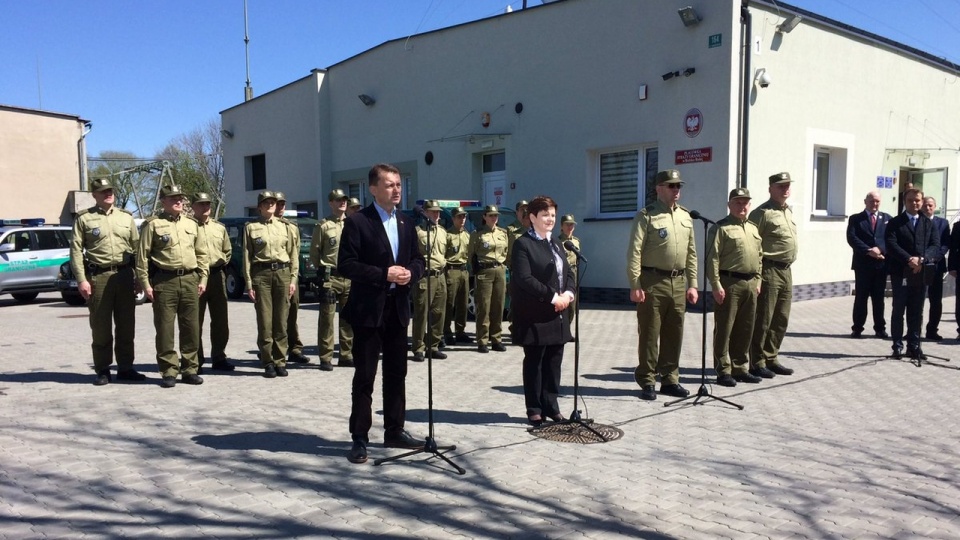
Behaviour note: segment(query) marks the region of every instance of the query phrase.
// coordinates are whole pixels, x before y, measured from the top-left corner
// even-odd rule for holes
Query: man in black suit
[[[925,272],[924,265],[934,264],[939,252],[939,239],[934,232],[932,221],[920,213],[923,195],[918,189],[909,189],[904,194],[904,212],[888,221],[885,236],[888,264],[893,290],[893,314],[891,324],[893,358],[901,359],[903,351],[903,326],[905,312],[907,324],[907,354],[918,362],[927,359],[920,348],[920,332],[924,298],[926,291],[924,276],[933,272],[932,268]]]
[[[846,234],[848,243],[853,250],[852,267],[855,273],[855,300],[853,310],[853,322],[851,338],[861,338],[866,319],[868,299],[872,302],[873,328],[877,337],[887,338],[884,310],[884,294],[887,280],[886,249],[884,242],[884,235],[891,216],[879,210],[881,199],[877,191],[868,192],[864,200],[865,211],[850,216]]]
[[[953,226],[949,243],[949,253],[948,268],[950,275],[960,282],[960,280],[957,276],[960,271],[960,222],[956,222]],[[955,307],[955,319],[957,323],[957,331],[958,335],[957,339],[960,340],[960,301],[957,301]]]
[[[929,312],[929,318],[926,326],[925,339],[933,341],[942,341],[943,337],[938,333],[939,325],[942,315],[943,277],[947,271],[946,257],[950,244],[950,224],[946,219],[934,215],[937,205],[934,197],[924,197],[921,212],[926,216],[931,219],[934,231],[940,244],[936,260],[932,261],[935,265],[935,271],[929,284],[927,297],[930,303]]]
[[[424,258],[419,252],[413,220],[398,211],[403,186],[399,170],[390,164],[377,164],[370,170],[368,176],[369,190],[375,202],[346,219],[338,255],[338,269],[341,275],[351,281],[351,293],[341,313],[354,329],[354,357],[355,371],[352,386],[352,407],[349,423],[353,444],[347,459],[354,463],[364,463],[367,459],[368,433],[372,424],[372,394],[378,366],[379,354],[383,354],[383,375],[384,447],[422,449],[425,442],[416,439],[404,430],[405,412],[405,378],[407,370],[407,329],[410,318],[410,288],[424,274]]]

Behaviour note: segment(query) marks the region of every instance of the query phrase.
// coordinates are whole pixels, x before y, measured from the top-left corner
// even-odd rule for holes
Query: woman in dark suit
[[[556,421],[564,420],[556,400],[559,392],[563,346],[572,339],[569,322],[562,314],[574,299],[574,277],[563,250],[550,236],[556,222],[557,206],[552,198],[540,195],[529,203],[528,210],[531,220],[531,229],[517,240],[513,248],[511,262],[511,290],[512,334],[513,342],[522,346],[524,351],[523,370],[523,384],[528,421],[538,427],[546,417]]]

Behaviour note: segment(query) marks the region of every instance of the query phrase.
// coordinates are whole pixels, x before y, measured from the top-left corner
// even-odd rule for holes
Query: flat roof
[[[32,114],[66,119],[70,119],[85,123],[89,121],[75,115],[45,110],[20,107],[8,105],[0,104],[0,110],[4,110],[13,112],[17,112],[25,114]]]

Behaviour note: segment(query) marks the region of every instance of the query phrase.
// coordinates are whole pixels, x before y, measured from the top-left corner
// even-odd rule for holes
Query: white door
[[[914,186],[924,192],[925,196],[930,196],[935,198],[937,202],[937,208],[935,212],[937,216],[944,217],[947,198],[947,168],[940,168],[910,172],[910,179]]]
[[[482,175],[484,190],[483,205],[495,205],[498,207],[505,207],[511,203],[507,199],[507,174],[505,166],[505,152],[495,152],[497,153],[486,154],[482,156]]]

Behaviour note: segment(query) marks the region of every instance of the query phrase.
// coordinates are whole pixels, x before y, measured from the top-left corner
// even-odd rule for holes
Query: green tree
[[[132,152],[107,150],[100,153],[98,157],[88,159],[89,177],[94,178],[109,177],[115,184],[116,206],[127,209],[139,217],[145,217],[151,214],[159,175],[160,174],[146,170],[135,170],[151,160],[137,157]]]
[[[161,151],[158,157],[171,163],[174,180],[188,193],[208,192],[215,201],[214,207],[216,215],[221,215],[225,209],[223,202],[224,181],[220,123],[218,118],[214,118],[191,131],[175,138]]]

